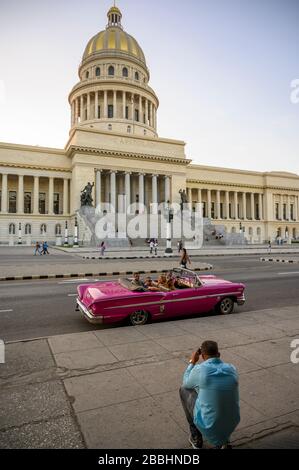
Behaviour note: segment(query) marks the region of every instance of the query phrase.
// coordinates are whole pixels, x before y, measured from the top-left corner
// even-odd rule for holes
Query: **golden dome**
[[[128,55],[141,61],[146,66],[146,62],[144,54],[141,48],[135,39],[124,31],[121,25],[121,18],[122,16],[120,10],[116,7],[111,7],[107,15],[109,21],[106,30],[100,32],[93,37],[88,43],[83,55],[83,61],[94,55],[106,55],[117,56]]]

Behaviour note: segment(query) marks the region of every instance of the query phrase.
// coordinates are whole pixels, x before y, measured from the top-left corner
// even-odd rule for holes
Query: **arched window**
[[[135,72],[135,80],[139,80],[139,73],[137,72]]]
[[[31,235],[31,226],[30,224],[26,224],[25,227],[25,235]]]
[[[40,229],[40,234],[42,235],[46,234],[47,230],[47,228],[46,224],[41,224]]]
[[[249,235],[252,236],[253,235],[253,231],[252,227],[249,227]]]
[[[108,130],[111,131],[112,129],[112,125],[110,124],[108,124]]]
[[[90,78],[89,77],[89,71],[87,71],[85,75],[86,79]]]
[[[113,66],[109,66],[108,71],[108,75],[110,76],[114,76],[114,67]]]
[[[96,68],[96,74],[95,72],[96,76],[100,76],[101,75],[101,71],[99,67]]]
[[[61,226],[60,224],[56,224],[55,229],[55,233],[56,237],[57,235],[61,235]]]
[[[11,223],[10,225],[9,223],[9,234],[11,235],[15,235],[15,231],[16,229],[15,224]]]
[[[128,76],[128,70],[125,66],[122,70],[122,76],[127,78]]]
[[[127,132],[130,133],[131,133],[131,126],[127,126]]]

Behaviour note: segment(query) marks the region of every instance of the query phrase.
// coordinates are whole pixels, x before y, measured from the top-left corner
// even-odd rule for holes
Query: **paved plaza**
[[[130,448],[162,448],[183,449],[188,448],[188,430],[179,400],[178,391],[190,354],[203,340],[210,339],[218,341],[223,360],[234,364],[238,368],[240,376],[241,422],[232,437],[233,446],[245,448],[299,448],[299,364],[293,364],[290,359],[292,339],[299,337],[299,307],[288,307],[224,316],[212,316],[151,324],[138,327],[123,327],[64,335],[58,335],[34,341],[14,342],[6,345],[6,363],[0,367],[0,448]]]

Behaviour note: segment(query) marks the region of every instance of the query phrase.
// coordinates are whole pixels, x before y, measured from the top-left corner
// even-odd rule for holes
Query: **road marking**
[[[71,279],[59,282],[57,283],[60,284],[67,284],[71,283],[86,282],[90,281],[91,280],[86,278],[82,278],[80,279]]]
[[[290,272],[286,272],[278,273],[278,275],[286,275],[299,274],[299,271],[292,271]]]
[[[74,297],[78,295],[77,293],[75,294],[68,294],[68,297]]]
[[[0,313],[12,312],[14,310],[12,309],[8,309],[4,310],[0,310]]]

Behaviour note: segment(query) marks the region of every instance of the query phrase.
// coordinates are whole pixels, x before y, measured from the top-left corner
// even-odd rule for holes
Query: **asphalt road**
[[[89,280],[81,280],[57,280],[0,282],[0,338],[6,341],[12,341],[60,334],[80,332],[103,328],[103,326],[93,326],[80,317],[80,313],[75,311],[75,302],[76,286]],[[260,310],[273,307],[297,305],[299,315],[299,265],[286,265],[279,263],[262,263],[258,255],[238,256],[209,257],[203,261],[213,264],[214,269],[210,272],[229,280],[244,282],[246,286],[246,296],[247,300],[244,306],[234,308],[237,314],[244,312]],[[120,271],[129,264],[134,270],[134,261],[125,261],[118,261]]]

